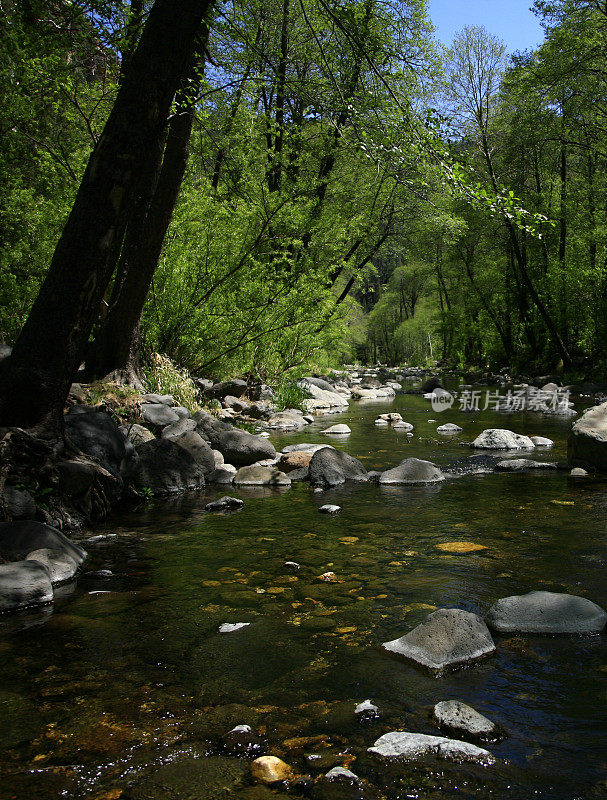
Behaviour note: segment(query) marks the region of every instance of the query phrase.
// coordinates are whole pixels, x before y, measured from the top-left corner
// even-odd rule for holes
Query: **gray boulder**
[[[138,458],[130,477],[131,481],[135,488],[140,490],[149,489],[153,494],[158,496],[176,493],[186,490],[202,488],[205,482],[204,469],[185,448],[178,445],[173,439],[156,439],[138,446],[136,450]]]
[[[495,645],[486,624],[479,615],[457,609],[438,609],[427,616],[423,622],[411,631],[398,639],[383,643],[382,647],[387,651],[409,659],[439,674],[447,668],[461,666],[495,652]]]
[[[437,427],[437,432],[443,434],[451,434],[449,435],[460,433],[463,429],[456,424],[452,423],[446,423]]]
[[[238,398],[242,397],[246,393],[248,386],[245,380],[235,379],[234,380],[226,381],[215,384],[210,391],[210,394],[217,399],[222,399],[229,395]]]
[[[309,479],[312,485],[325,488],[339,485],[347,481],[367,481],[368,477],[365,469],[361,462],[344,452],[330,448],[322,448],[314,453],[309,465]]]
[[[145,422],[157,428],[164,428],[169,425],[179,422],[180,417],[169,406],[162,403],[147,403],[142,405],[142,412]]]
[[[444,480],[445,478],[440,469],[430,462],[414,458],[406,458],[398,466],[382,473],[379,478],[379,484],[405,484],[436,483]]]
[[[500,633],[577,634],[597,634],[602,632],[607,622],[607,614],[600,606],[585,598],[568,594],[542,591],[532,591],[525,595],[513,596],[500,599],[491,608],[486,616],[487,624],[494,630]]]
[[[212,437],[211,442],[212,446],[223,454],[225,460],[237,467],[247,466],[261,460],[276,458],[276,451],[273,445],[265,438],[236,429],[222,431]]]
[[[87,555],[86,551],[69,540],[64,534],[52,527],[41,522],[28,520],[0,523],[0,558],[7,561],[16,561],[26,558],[30,552],[42,549],[49,549],[68,556],[79,565],[86,559]]]
[[[268,427],[279,430],[297,430],[306,426],[306,423],[301,412],[293,410],[287,410],[270,415],[268,422]]]
[[[236,473],[233,479],[235,485],[266,486],[291,486],[291,480],[286,474],[274,468],[256,465],[241,467]]]
[[[54,594],[50,576],[46,566],[36,561],[27,561],[23,560],[5,564],[0,564],[0,613],[19,610],[31,606],[52,602]]]
[[[133,452],[133,448],[112,418],[107,413],[98,411],[90,411],[83,413],[67,413],[64,418],[66,435],[76,447],[86,455],[94,458],[114,477],[119,478],[125,470]]]
[[[474,739],[491,741],[497,738],[497,726],[490,720],[468,705],[458,700],[450,700],[437,703],[433,710],[433,716],[438,725],[454,734],[462,736],[468,736]]]
[[[39,563],[46,567],[53,585],[63,583],[72,579],[78,571],[79,565],[69,554],[47,548],[44,548],[33,551],[27,555],[26,560]]]
[[[535,445],[529,437],[515,433],[506,429],[485,429],[472,443],[472,447],[482,449],[507,450],[534,449]]]
[[[143,395],[142,399],[145,404],[162,404],[170,406],[175,406],[175,401],[172,395],[160,395],[156,393],[149,393]]]
[[[200,465],[206,477],[217,467],[213,451],[209,445],[199,434],[194,431],[187,431],[179,436],[172,438],[173,442],[188,452],[192,457],[196,463]]]
[[[574,423],[569,434],[567,455],[569,464],[575,467],[590,468],[603,472],[607,472],[607,401],[587,411]]]
[[[404,761],[414,761],[431,757],[441,760],[460,762],[469,762],[484,765],[491,765],[496,763],[495,757],[488,751],[466,742],[440,737],[401,731],[385,733],[367,751],[386,759],[398,759]]]
[[[156,438],[154,434],[147,428],[141,425],[135,423],[127,427],[122,427],[121,430],[126,436],[129,442],[135,447],[143,442],[150,441]]]
[[[163,428],[161,434],[162,438],[175,439],[188,432],[195,431],[196,427],[196,423],[193,419],[182,417],[180,417],[177,421],[170,424]]]
[[[304,389],[306,384],[310,384],[315,386],[322,390],[331,392],[335,390],[334,386],[326,380],[319,378],[309,376],[301,379],[298,383],[301,387],[302,383]]]

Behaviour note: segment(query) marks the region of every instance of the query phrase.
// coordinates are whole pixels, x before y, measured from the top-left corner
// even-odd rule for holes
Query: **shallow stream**
[[[427,488],[350,485],[314,495],[306,482],[282,491],[209,490],[115,514],[107,524],[84,535],[90,556],[76,587],[45,613],[3,619],[0,625],[0,800],[73,798],[153,800],[269,799],[280,793],[248,783],[247,762],[222,753],[220,738],[236,724],[249,724],[267,743],[266,751],[279,755],[299,773],[316,774],[304,755],[318,754],[316,773],[343,762],[367,781],[373,796],[388,798],[607,798],[607,637],[559,638],[496,636],[497,654],[476,666],[436,678],[382,652],[379,644],[408,632],[436,607],[457,607],[483,614],[500,597],[541,589],[584,595],[607,609],[607,484],[571,485],[565,472],[464,475]],[[271,437],[276,448],[302,441],[325,443],[322,428],[347,421],[353,433],[329,442],[361,459],[367,469],[386,469],[411,455],[443,465],[471,454],[461,444],[490,426],[551,437],[556,445],[531,456],[544,460],[564,460],[569,420],[535,414],[433,412],[421,397],[399,394],[393,403],[358,401],[341,414],[322,417],[302,433]],[[439,734],[429,716],[433,704],[444,699],[462,699],[503,727],[507,738],[488,748],[501,760],[497,767],[411,765],[387,769],[367,758],[364,750],[389,729]],[[415,426],[412,440],[401,431],[374,426],[376,416],[395,410]],[[209,514],[203,505],[227,492],[246,501],[240,512]],[[364,723],[354,718],[354,706],[369,697],[381,709],[379,719]],[[445,553],[438,545],[461,541],[484,545],[487,549],[466,553]],[[435,427],[450,420],[465,429],[457,437],[440,437]],[[251,622],[250,626],[227,636],[216,631],[222,622]],[[343,507],[336,517],[317,513],[325,502]],[[317,576],[333,570],[338,582],[325,584]],[[285,560],[300,563],[300,570],[285,569]]]

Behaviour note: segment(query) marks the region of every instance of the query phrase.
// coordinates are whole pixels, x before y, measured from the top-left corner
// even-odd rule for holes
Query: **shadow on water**
[[[43,612],[6,619],[0,629],[0,725],[0,797],[39,800],[69,797],[201,800],[208,798],[271,798],[277,794],[248,785],[243,763],[220,752],[220,737],[238,723],[251,724],[274,752],[305,773],[304,753],[349,754],[346,762],[385,798],[592,798],[605,797],[607,654],[605,638],[496,637],[497,654],[474,667],[435,678],[383,653],[379,644],[409,631],[436,607],[456,607],[482,613],[499,597],[540,588],[581,594],[607,607],[606,486],[573,487],[563,473],[462,475],[428,487],[347,485],[315,495],[305,483],[286,490],[228,490],[246,501],[237,513],[207,514],[205,503],[227,492],[213,489],[121,513],[89,536],[85,544],[91,556],[76,587]],[[349,422],[352,435],[329,443],[362,459],[368,469],[393,467],[409,455],[446,465],[471,453],[461,445],[487,427],[507,427],[521,433],[546,435],[555,440],[555,448],[533,456],[552,461],[565,458],[567,421],[535,415],[433,413],[423,398],[400,395],[394,403],[353,404],[345,413],[322,418],[298,434],[272,437],[277,448],[300,441],[327,442],[321,431],[336,422]],[[431,764],[381,767],[364,752],[382,732],[397,729],[438,734],[429,716],[434,703],[452,697],[469,703],[503,727],[507,737],[490,748],[501,762],[493,768]],[[377,414],[396,409],[415,426],[413,438],[373,424]],[[368,697],[381,708],[380,719],[363,725],[354,717],[354,706]],[[438,546],[460,541],[482,544],[486,549],[467,553],[446,552]],[[441,438],[435,427],[445,421],[455,421],[465,429],[458,437]],[[217,633],[222,622],[249,622],[248,626],[230,635]],[[319,515],[317,508],[327,502],[343,506],[338,516]],[[324,582],[319,575],[335,572],[335,582]],[[300,569],[285,568],[285,561],[298,562]]]

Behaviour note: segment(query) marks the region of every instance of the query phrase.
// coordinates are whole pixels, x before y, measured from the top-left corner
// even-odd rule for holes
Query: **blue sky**
[[[543,32],[537,18],[529,9],[533,0],[429,0],[429,13],[437,32],[437,37],[445,44],[450,44],[455,33],[467,25],[483,26],[492,34],[502,39],[505,43],[509,52],[534,48],[543,41]]]

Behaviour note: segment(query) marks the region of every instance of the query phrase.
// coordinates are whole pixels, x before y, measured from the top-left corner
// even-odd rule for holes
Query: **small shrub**
[[[300,388],[295,380],[291,379],[287,379],[280,382],[276,388],[275,392],[274,403],[280,411],[289,408],[296,408],[305,411],[305,400],[309,397],[304,389]]]
[[[156,353],[151,356],[151,364],[144,372],[144,382],[148,391],[154,393],[172,395],[177,402],[193,413],[200,410],[200,406],[197,401],[197,389],[187,371],[179,369],[167,356]]]

